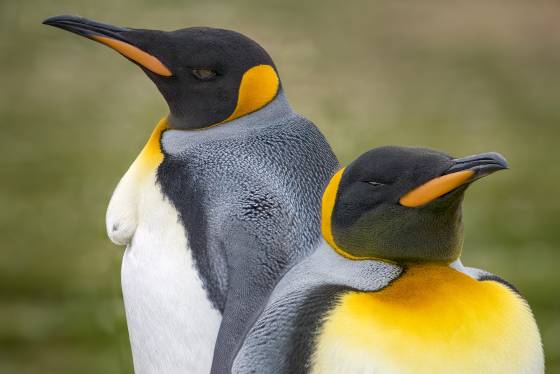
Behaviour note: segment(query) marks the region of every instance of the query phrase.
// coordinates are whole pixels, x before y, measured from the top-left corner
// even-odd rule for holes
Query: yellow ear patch
[[[323,194],[321,209],[321,228],[324,239],[336,252],[345,257],[351,259],[357,259],[359,258],[350,254],[338,247],[334,240],[331,224],[332,214],[336,200],[338,190],[342,176],[346,168],[342,168],[332,177]]]
[[[230,121],[255,111],[263,107],[271,101],[276,96],[279,85],[279,79],[273,67],[269,65],[257,65],[245,72],[242,78],[239,89],[237,104],[235,109],[232,114],[221,123]]]
[[[334,207],[339,186],[342,175],[344,172],[345,168],[342,168],[332,177],[327,186],[324,192],[322,197],[321,214],[321,228],[323,236],[327,243],[334,249],[338,251],[332,234],[331,223],[332,214]]]
[[[342,168],[332,177],[323,194],[321,208],[321,228],[322,234],[326,242],[339,254],[347,259],[356,260],[378,260],[393,263],[392,261],[372,256],[363,256],[363,257],[352,255],[337,245],[334,239],[332,231],[332,215],[341,179],[346,168]]]
[[[163,76],[172,76],[172,73],[160,60],[137,47],[125,42],[115,39],[97,35],[93,35],[91,38],[115,50],[124,56],[136,62],[156,74]]]

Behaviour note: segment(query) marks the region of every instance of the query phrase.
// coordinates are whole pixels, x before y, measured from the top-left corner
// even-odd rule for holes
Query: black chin
[[[466,183],[447,193],[437,198],[430,203],[427,204],[427,206],[438,208],[442,208],[449,209],[451,205],[455,204],[459,204],[462,202],[466,189],[471,185],[472,181]]]

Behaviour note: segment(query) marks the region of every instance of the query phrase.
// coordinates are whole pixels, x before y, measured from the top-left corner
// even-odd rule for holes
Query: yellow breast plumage
[[[347,292],[340,299],[336,307],[329,313],[316,342],[312,373],[371,373],[382,374],[405,373],[493,373],[543,373],[543,368],[540,338],[532,313],[524,300],[506,286],[493,281],[479,281],[445,265],[417,265],[409,267],[401,277],[380,292]]]

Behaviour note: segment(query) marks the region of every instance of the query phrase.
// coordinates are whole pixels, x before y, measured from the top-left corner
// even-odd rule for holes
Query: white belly
[[[136,374],[183,373],[203,374],[209,373],[216,338],[221,320],[221,316],[208,299],[201,280],[196,269],[183,226],[179,222],[178,212],[163,196],[155,181],[155,174],[143,182],[138,195],[138,209],[136,229],[123,257],[121,280],[127,321]]]

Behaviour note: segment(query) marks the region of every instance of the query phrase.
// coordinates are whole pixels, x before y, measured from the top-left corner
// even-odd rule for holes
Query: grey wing
[[[315,338],[327,313],[336,303],[340,295],[350,288],[338,285],[324,285],[311,289],[297,290],[280,300],[276,300],[268,306],[252,328],[238,354],[233,366],[232,373],[251,373],[292,374],[306,373],[309,369]]]
[[[317,228],[318,224],[312,222],[318,219],[314,205],[298,209],[290,200],[283,198],[269,188],[259,188],[256,180],[247,190],[236,206],[224,229],[227,233],[224,245],[228,249],[229,285],[222,322],[217,340],[212,369],[212,373],[226,373],[230,371],[233,358],[245,336],[264,306],[272,290],[282,274],[286,272],[290,264],[313,251],[313,242],[318,242],[318,232],[313,232],[311,225]],[[304,217],[303,212],[307,212],[310,216]]]
[[[314,253],[290,270],[276,286],[265,308],[245,338],[244,342],[235,359],[232,372],[238,374],[254,373],[291,374],[307,373],[314,347],[315,338],[327,314],[337,302],[342,294],[349,290],[375,291],[384,287],[401,274],[402,269],[394,265],[373,261],[364,261],[356,262],[345,260],[323,242]]]
[[[292,248],[294,258],[304,252],[305,246],[295,247],[291,226],[294,215],[290,210],[290,206],[268,189],[259,187],[258,182],[254,181],[233,208],[228,220],[223,222],[224,237],[219,239],[227,250],[229,274],[227,296],[222,321],[215,348],[212,369],[212,373],[229,373],[234,356],[244,336],[265,304],[272,289],[287,265],[287,247]],[[313,248],[309,245],[309,251]]]

